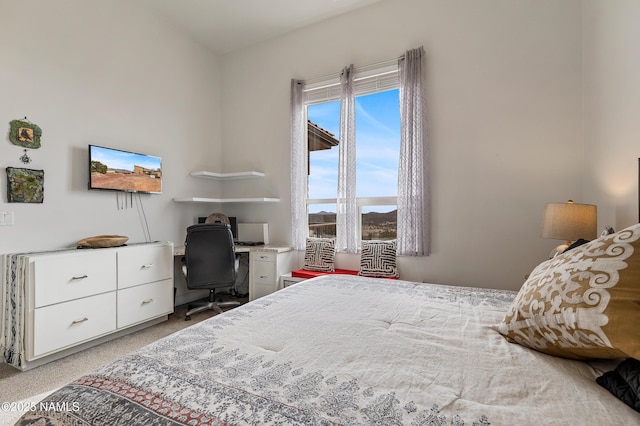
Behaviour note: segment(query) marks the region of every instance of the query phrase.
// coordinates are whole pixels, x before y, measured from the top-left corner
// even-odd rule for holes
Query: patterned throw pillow
[[[621,231],[589,242],[542,263],[536,267],[521,289],[497,330],[509,340],[551,355],[577,359],[600,358],[621,358],[628,357],[640,359],[640,334],[637,329],[640,322],[640,223]]]
[[[394,278],[399,277],[396,262],[396,240],[382,241],[372,241],[362,240],[359,275],[369,277]]]
[[[316,238],[308,237],[306,240],[306,246],[304,262],[302,269],[313,271],[326,272],[333,272],[335,268],[334,266],[335,256],[335,240],[328,238]]]

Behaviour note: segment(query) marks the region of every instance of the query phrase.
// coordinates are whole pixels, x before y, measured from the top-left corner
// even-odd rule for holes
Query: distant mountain
[[[378,225],[386,223],[397,223],[397,210],[393,210],[393,211],[385,213],[373,212],[363,214],[363,225]]]
[[[363,214],[363,224],[368,225],[379,225],[387,223],[397,223],[397,210],[394,210],[386,213],[372,212]],[[313,224],[316,223],[336,223],[336,213],[332,212],[320,211],[322,212],[313,213],[309,214],[309,223]]]
[[[309,223],[313,224],[314,223],[336,223],[336,213],[332,212],[321,211],[321,212],[309,214]]]

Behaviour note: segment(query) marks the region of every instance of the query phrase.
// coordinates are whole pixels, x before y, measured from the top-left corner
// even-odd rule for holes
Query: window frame
[[[397,60],[383,62],[360,68],[355,69],[354,81],[355,85],[354,92],[355,98],[362,96],[400,89],[399,69]],[[304,118],[306,124],[308,121],[308,110],[309,106],[340,100],[340,74],[305,82],[303,93]],[[397,206],[397,196],[375,196],[373,197],[356,197],[357,215],[357,230],[358,250],[361,250],[362,236],[362,208],[368,206]],[[309,198],[308,178],[305,184],[307,195],[305,201],[307,218],[309,214],[309,206],[315,204],[337,204],[337,198]],[[307,131],[305,135],[305,156],[309,157]],[[310,226],[307,222],[307,233]]]

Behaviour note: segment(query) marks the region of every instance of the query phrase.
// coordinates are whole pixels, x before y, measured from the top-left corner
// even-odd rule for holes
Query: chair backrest
[[[222,223],[211,223],[188,226],[185,245],[186,281],[188,289],[212,289],[233,286],[235,282],[237,273],[235,265],[235,248],[230,226]]]

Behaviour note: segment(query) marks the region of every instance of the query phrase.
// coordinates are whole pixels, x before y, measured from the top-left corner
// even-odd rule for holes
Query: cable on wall
[[[141,196],[140,192],[137,192],[136,202],[135,202],[143,233],[146,242],[152,242],[148,223]],[[117,210],[125,210],[133,208],[134,200],[134,192],[115,192],[116,200],[116,204]]]
[[[149,228],[140,193],[137,193],[137,201],[136,205],[138,209],[138,214],[140,219],[143,232],[146,242],[151,242],[151,237]]]

